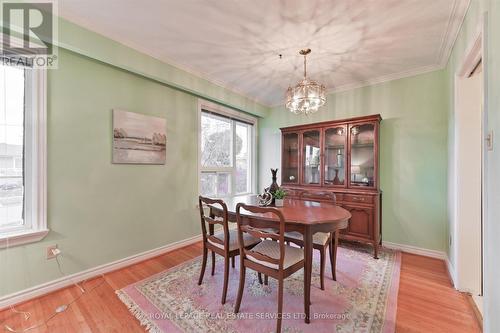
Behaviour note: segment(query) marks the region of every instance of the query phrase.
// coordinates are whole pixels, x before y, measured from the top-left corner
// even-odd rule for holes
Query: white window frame
[[[258,118],[242,112],[208,101],[199,98],[198,103],[198,118],[197,116],[198,128],[198,193],[201,193],[201,175],[203,171],[208,172],[224,172],[231,173],[230,187],[231,191],[230,196],[236,196],[256,193],[257,183],[256,185],[257,177],[257,153],[256,155],[258,138]],[[251,159],[250,168],[250,192],[242,193],[235,194],[235,182],[234,182],[236,170],[236,156],[232,153],[232,167],[201,167],[201,119],[203,110],[218,114],[224,117],[228,117],[241,122],[252,124],[251,143],[251,151],[248,153]],[[233,122],[232,128],[233,138],[232,142],[234,151],[236,142],[235,138],[236,134],[235,123]]]
[[[2,232],[0,228],[0,248],[5,248],[40,241],[47,235],[49,231],[47,225],[47,190],[46,133],[47,85],[47,74],[45,69],[32,69],[26,71],[26,79],[25,86],[27,92],[25,96],[25,107],[32,112],[25,112],[25,124],[24,128],[25,134],[24,151],[25,167],[24,174],[25,180],[24,199],[24,224],[22,227]]]

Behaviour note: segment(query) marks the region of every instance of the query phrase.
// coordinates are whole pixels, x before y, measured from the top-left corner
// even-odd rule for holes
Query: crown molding
[[[433,65],[420,67],[406,71],[391,74],[382,76],[372,79],[350,83],[345,84],[337,86],[326,91],[327,94],[338,93],[352,90],[364,87],[380,84],[400,79],[407,78],[443,69],[442,65],[436,64]],[[274,105],[270,108],[274,108],[285,105],[284,103],[279,103]]]
[[[465,20],[466,15],[471,3],[471,0],[455,0],[453,4],[452,10],[448,19],[447,27],[443,37],[440,49],[438,55],[438,62],[441,67],[442,68],[446,67],[456,41],[459,35],[462,26]]]
[[[249,100],[269,108],[271,107],[269,103],[255,97],[247,95],[248,94],[236,88],[231,86],[227,83],[217,79],[206,73],[195,69],[188,65],[178,62],[163,54],[161,54],[152,49],[141,46],[126,38],[124,38],[113,33],[99,31],[92,23],[84,19],[70,15],[65,14],[64,17],[59,17],[99,35],[103,36],[127,47],[151,57],[161,62],[171,66],[197,77],[205,80],[212,84],[237,94]]]
[[[443,67],[437,64],[433,64],[435,65],[424,66],[416,68],[401,72],[381,76],[376,78],[363,81],[359,82],[355,82],[338,86],[328,90],[327,91],[328,94],[333,93],[346,91],[363,87],[384,83],[400,79],[407,78],[419,75],[438,70],[443,69]]]

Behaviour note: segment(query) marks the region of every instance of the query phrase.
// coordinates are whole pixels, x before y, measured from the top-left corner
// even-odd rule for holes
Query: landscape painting
[[[130,112],[115,109],[113,112],[113,155],[112,159],[113,163],[124,164],[165,164],[166,160],[166,119]]]

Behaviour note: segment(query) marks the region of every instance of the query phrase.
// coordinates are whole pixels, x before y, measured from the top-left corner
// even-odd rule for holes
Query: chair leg
[[[231,257],[231,260],[232,268],[235,268],[235,256]]]
[[[215,252],[213,251],[211,251],[212,255],[212,268],[211,275],[213,276],[215,273]]]
[[[326,251],[326,247],[323,247],[320,251],[320,278],[321,290],[325,290],[324,281],[325,263]]]
[[[259,284],[263,285],[261,284],[263,284],[262,276],[260,272],[258,272],[258,276]]]
[[[331,268],[332,272],[332,278],[335,282],[336,280],[336,259],[337,255],[338,239],[338,231],[337,231],[331,234],[330,246],[329,247]]]
[[[201,285],[203,280],[204,274],[206,267],[208,252],[207,248],[205,246],[203,249],[203,258],[202,265],[199,278],[198,285]]]
[[[268,285],[268,276],[266,275],[264,275],[264,284],[267,285]]]
[[[240,273],[239,286],[237,298],[234,311],[236,313],[238,313],[240,308],[243,292],[244,291],[245,277],[246,269],[243,263],[243,260],[240,260]]]
[[[283,303],[283,278],[280,278],[278,282],[278,310],[277,327],[276,332],[279,333],[281,332],[282,321]]]
[[[224,278],[223,291],[221,304],[225,304],[226,300],[227,291],[228,287],[229,269],[229,259],[230,258],[226,257],[224,259]]]

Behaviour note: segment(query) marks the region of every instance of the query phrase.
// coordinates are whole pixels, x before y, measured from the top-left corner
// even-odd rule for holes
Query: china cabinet
[[[374,258],[378,257],[378,248],[381,241],[381,192],[379,188],[379,131],[381,119],[380,115],[368,116],[281,128],[282,136],[282,185],[291,197],[299,197],[302,192],[320,193],[331,192],[335,193],[337,200],[337,204],[350,211],[352,215],[349,227],[341,233],[340,238],[372,244],[374,249]],[[322,195],[318,195],[317,200],[329,200]]]

